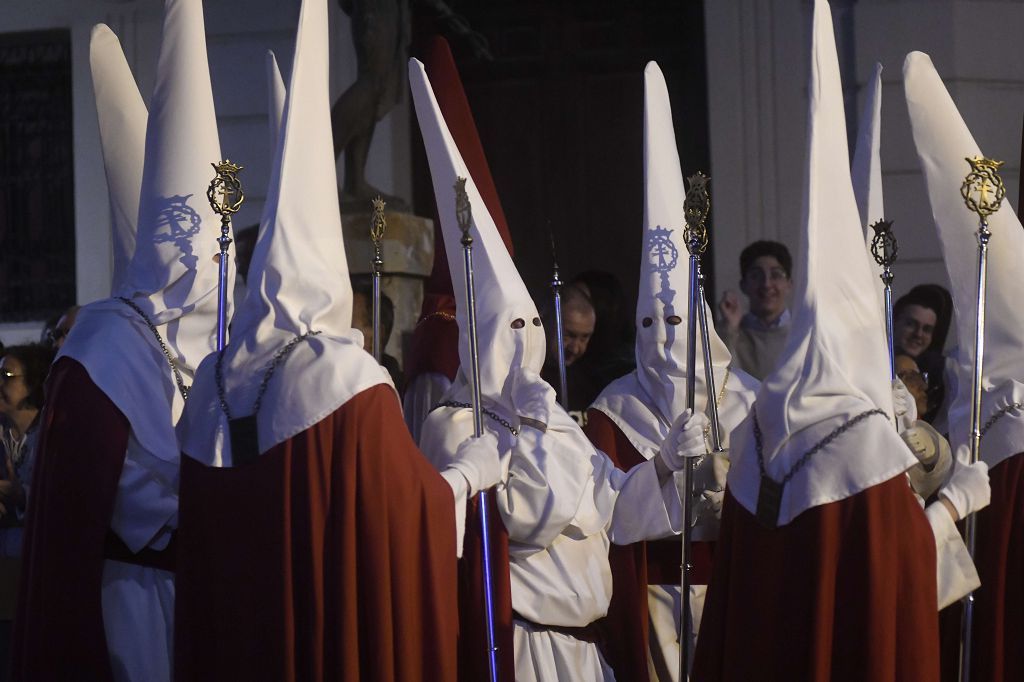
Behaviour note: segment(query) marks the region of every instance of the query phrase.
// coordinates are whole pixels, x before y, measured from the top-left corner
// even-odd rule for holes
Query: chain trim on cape
[[[837,427],[801,456],[778,485],[785,486],[802,467],[809,461],[812,456],[830,444],[849,429],[870,416],[877,415],[887,416],[883,410],[876,408],[858,414],[845,423]],[[752,410],[754,435],[759,468],[762,479],[766,478],[772,480],[766,471],[763,454],[762,436],[757,417],[756,411]]]
[[[513,436],[518,437],[519,431],[506,420],[501,417],[494,412],[482,406],[481,410],[484,415],[495,421],[508,430]],[[431,411],[443,407],[472,408],[472,404],[458,401],[444,401],[434,406]]]
[[[979,437],[984,437],[988,430],[1001,418],[1014,409],[1018,409],[1024,407],[1024,401],[1019,401],[1014,403],[1007,405],[1000,409],[988,419],[981,429]]]
[[[258,414],[263,397],[268,387],[269,382],[277,368],[295,348],[298,344],[311,336],[319,335],[322,331],[314,330],[295,337],[277,351],[267,365],[260,383],[252,412],[253,416]],[[228,420],[233,420],[226,399],[222,368],[223,350],[218,353],[215,370],[218,395],[221,408]]]
[[[456,321],[456,316],[445,311],[435,311],[422,317],[416,324],[417,327],[421,325],[430,319],[437,317],[450,322]]]
[[[190,387],[185,385],[183,378],[174,361],[170,352],[156,326],[144,311],[133,301],[128,298],[119,296],[116,298],[131,308],[143,319],[158,343],[173,373],[177,387],[183,399],[187,400]]]

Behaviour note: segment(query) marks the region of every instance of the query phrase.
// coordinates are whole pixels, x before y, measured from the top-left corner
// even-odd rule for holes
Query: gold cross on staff
[[[999,169],[1004,162],[981,157],[965,158],[972,170],[966,177],[961,187],[961,194],[968,209],[978,214],[983,219],[998,211],[1005,196],[1005,186],[999,174]]]

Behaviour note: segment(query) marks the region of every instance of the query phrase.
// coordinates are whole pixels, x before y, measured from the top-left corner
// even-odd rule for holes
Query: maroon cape
[[[723,680],[800,680],[804,682],[849,681],[893,682],[899,680],[928,681],[939,679],[939,657],[935,541],[929,524],[902,474],[840,501],[807,509],[785,527],[766,529],[726,491],[720,535],[696,651],[692,679],[699,682]]]
[[[37,455],[28,509],[13,650],[13,679],[27,681],[112,680],[103,623],[101,595],[105,542],[111,519],[129,434],[128,420],[93,382],[82,365],[65,356],[54,364],[46,384],[46,403],[41,420]]]
[[[972,646],[972,680],[984,680],[988,682],[1007,682],[1024,680],[1024,454],[1018,454],[1001,462],[990,470],[991,504],[979,512],[976,521],[975,561],[982,584],[975,594],[974,631]]]
[[[656,540],[628,545],[612,545],[609,552],[613,581],[613,592],[607,616],[599,622],[602,652],[619,680],[648,679],[649,618],[647,585],[677,584],[680,580],[681,545],[679,539]],[[585,432],[595,446],[605,452],[620,470],[624,471],[647,461],[633,446],[618,426],[604,412],[590,408]],[[695,542],[693,546],[694,558],[693,584],[706,584],[709,577],[715,542]]]
[[[456,599],[456,556],[452,491],[416,448],[404,426],[396,397],[391,387],[379,385],[358,394],[320,422],[267,451],[254,462],[234,468],[207,467],[186,456],[182,457],[175,641],[175,676],[181,680],[455,680],[458,619]]]

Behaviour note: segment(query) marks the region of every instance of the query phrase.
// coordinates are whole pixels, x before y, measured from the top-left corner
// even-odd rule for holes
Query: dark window
[[[70,32],[64,30],[0,35],[0,322],[48,319],[75,302],[75,253]]]

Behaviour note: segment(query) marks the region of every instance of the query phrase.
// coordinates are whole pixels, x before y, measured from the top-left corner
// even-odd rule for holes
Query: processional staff
[[[982,382],[984,351],[984,340],[988,245],[991,237],[987,218],[998,211],[1005,196],[1005,187],[998,171],[1003,162],[980,157],[966,158],[971,168],[961,187],[961,194],[968,209],[979,215],[978,240],[977,302],[975,326],[970,442],[970,464],[976,463],[980,459]],[[974,592],[964,598],[961,626],[961,639],[959,679],[963,682],[969,682],[970,678]],[[969,514],[965,520],[964,541],[973,560],[975,551],[976,514]]]
[[[565,282],[561,281],[553,233],[549,233],[550,238],[553,266],[553,273],[551,283],[553,298],[558,351],[557,356],[559,372],[561,405],[567,412],[569,408],[564,341],[564,325],[561,304],[561,289]]]
[[[239,210],[245,197],[237,174],[244,168],[226,160],[212,164],[216,174],[207,191],[207,198],[214,212],[221,216],[221,234],[217,240],[219,247],[217,342],[217,351],[223,351],[227,339],[228,248],[232,242],[231,233],[231,216]]]
[[[472,207],[465,188],[466,178],[458,177],[455,184],[455,210],[457,222],[462,235],[461,244],[463,248],[469,345],[471,392],[474,432],[474,437],[479,438],[483,432],[478,341],[472,251],[474,239],[470,233],[472,222]],[[498,681],[498,649],[495,632],[494,586],[491,558],[490,528],[487,490],[482,490],[477,494],[479,519],[481,526],[481,549],[483,557],[483,574],[489,679],[493,682]]]
[[[372,320],[373,338],[372,351],[374,359],[381,364],[383,352],[381,330],[381,281],[383,266],[381,243],[386,226],[386,219],[384,214],[385,202],[382,197],[378,196],[372,200],[372,214],[370,234],[374,249],[374,256],[372,262]]]
[[[891,379],[896,379],[894,348],[892,285],[894,278],[892,267],[896,260],[898,253],[898,242],[892,231],[893,222],[882,219],[870,226],[875,233],[871,243],[871,253],[877,263],[883,268],[880,278],[883,284],[886,329],[890,362]]]
[[[710,333],[706,310],[700,258],[708,246],[709,238],[706,223],[710,208],[710,198],[708,190],[709,178],[699,172],[687,179],[688,187],[684,201],[684,216],[686,225],[684,238],[689,255],[689,286],[687,342],[687,372],[686,395],[687,406],[696,413],[696,353],[698,326],[700,334],[706,386],[708,398],[711,443],[714,454],[723,452],[716,399],[715,381],[710,346]],[[679,680],[686,681],[690,667],[689,643],[692,636],[692,617],[689,600],[692,565],[693,466],[692,458],[687,458],[683,469],[685,493],[682,500],[683,526],[679,624],[680,639]]]

